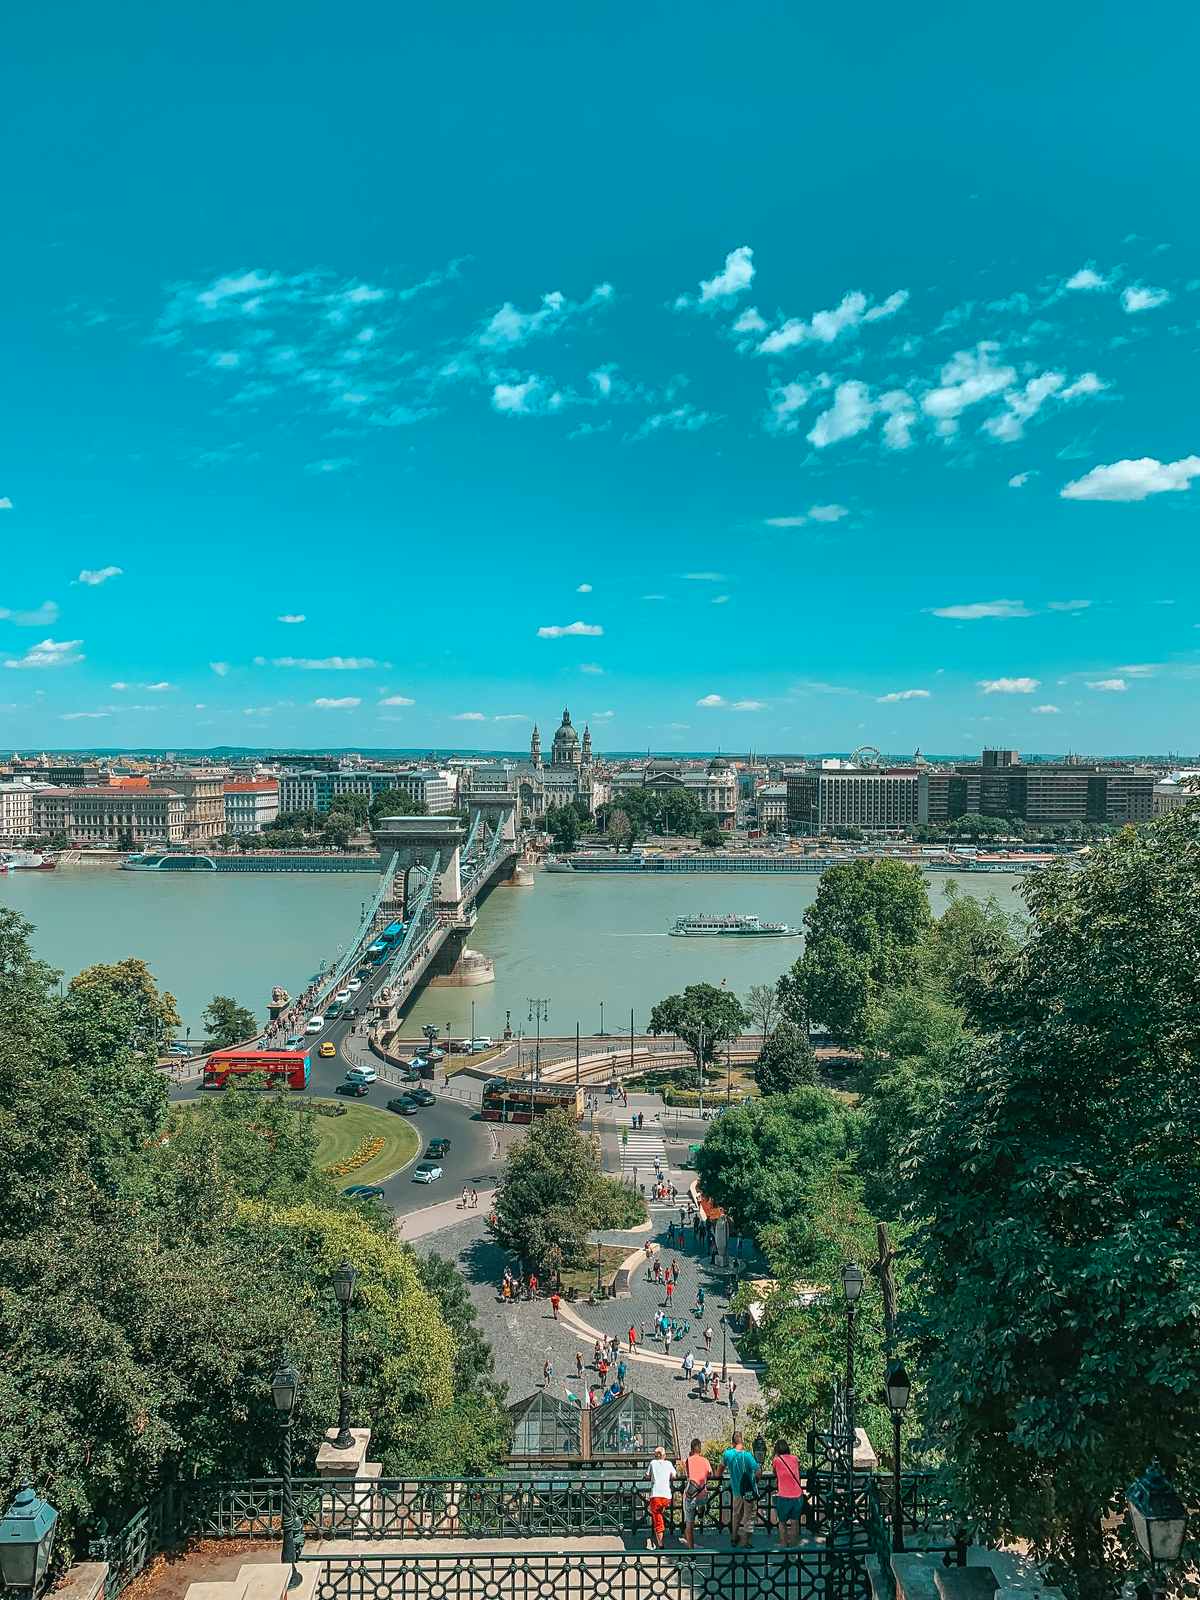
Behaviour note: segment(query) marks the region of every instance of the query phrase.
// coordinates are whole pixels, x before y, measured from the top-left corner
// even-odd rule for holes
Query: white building
[[[875,769],[843,767],[839,769],[823,768],[791,773],[787,777],[787,816],[791,830],[802,833],[821,833],[845,826],[870,831],[902,832],[929,819],[929,775],[924,768]]]
[[[553,738],[550,763],[543,762],[539,728],[533,727],[528,761],[494,763],[472,767],[463,773],[464,794],[513,793],[518,797],[522,819],[536,819],[552,808],[575,803],[593,813],[604,790],[596,772],[589,729],[586,725],[581,740],[571,721],[569,710],[564,709],[561,723]]]
[[[391,791],[402,791],[412,799],[424,801],[428,814],[443,814],[455,809],[455,786],[452,774],[431,768],[414,768],[385,772],[364,769],[328,771],[320,770],[281,774],[279,781],[279,810],[284,813],[307,810],[323,814],[329,811],[334,798],[348,794],[360,794],[371,804],[381,795]]]
[[[0,839],[16,842],[33,835],[33,798],[36,786],[28,782],[0,782]]]
[[[279,812],[279,780],[273,779],[226,780],[224,787],[225,831],[233,835],[257,834],[277,819]]]

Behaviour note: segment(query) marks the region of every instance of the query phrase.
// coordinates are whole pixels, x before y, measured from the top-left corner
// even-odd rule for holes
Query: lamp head
[[[911,1391],[911,1383],[903,1363],[897,1359],[889,1363],[885,1380],[885,1388],[889,1407],[894,1414],[899,1415],[903,1414],[909,1402]]]
[[[841,1278],[844,1295],[847,1304],[851,1306],[856,1304],[861,1295],[864,1282],[863,1274],[857,1264],[848,1261],[842,1269]]]
[[[275,1406],[282,1416],[287,1416],[292,1413],[300,1383],[300,1379],[295,1367],[288,1362],[276,1372],[272,1380],[272,1392]]]
[[[1127,1503],[1132,1527],[1138,1544],[1144,1555],[1154,1564],[1171,1564],[1179,1559],[1186,1527],[1186,1509],[1174,1486],[1162,1471],[1156,1457],[1127,1490]]]
[[[24,1481],[0,1523],[0,1585],[35,1596],[45,1577],[55,1537],[58,1512],[39,1496],[28,1482]]]
[[[340,1305],[348,1305],[352,1303],[357,1274],[353,1266],[347,1261],[343,1261],[332,1275],[332,1281],[335,1297]]]

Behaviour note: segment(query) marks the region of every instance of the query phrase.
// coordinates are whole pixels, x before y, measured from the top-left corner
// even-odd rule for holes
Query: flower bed
[[[381,1137],[376,1136],[364,1140],[350,1155],[339,1162],[324,1169],[327,1174],[334,1177],[344,1177],[359,1169],[380,1154],[387,1142]]]

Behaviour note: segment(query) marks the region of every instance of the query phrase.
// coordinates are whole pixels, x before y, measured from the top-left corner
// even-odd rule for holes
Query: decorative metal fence
[[[144,1569],[163,1546],[170,1541],[170,1530],[164,1527],[164,1497],[160,1495],[137,1511],[118,1531],[109,1534],[106,1524],[88,1544],[87,1555],[89,1560],[109,1563],[104,1600],[114,1600]]]
[[[820,1550],[712,1552],[484,1552],[469,1555],[303,1556],[300,1571],[316,1569],[315,1600],[682,1600],[848,1600],[869,1600],[870,1586],[865,1561],[861,1556]]]

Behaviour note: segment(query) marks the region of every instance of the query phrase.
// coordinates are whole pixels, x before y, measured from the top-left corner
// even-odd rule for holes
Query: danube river
[[[531,889],[497,887],[482,905],[470,946],[495,962],[495,983],[470,988],[428,987],[409,1015],[414,1026],[431,1021],[459,1036],[470,1028],[473,1002],[476,1033],[499,1035],[509,1012],[513,1029],[527,1028],[530,999],[549,1000],[549,1033],[595,1032],[603,1000],[605,1029],[628,1030],[631,1007],[639,1030],[655,1001],[693,981],[724,982],[734,993],[776,978],[800,955],[801,939],[677,938],[667,934],[676,917],[689,913],[756,913],[764,919],[799,925],[819,886],[817,875],[538,874]],[[272,986],[280,982],[293,993],[351,937],[375,880],[364,874],[148,874],[65,868],[52,873],[19,871],[0,878],[0,904],[23,913],[35,926],[36,953],[69,976],[86,964],[136,955],[148,961],[159,983],[176,994],[185,1023],[199,1034],[201,1010],[215,993],[230,994],[263,1017]],[[1021,911],[1020,876],[954,874],[962,893],[996,897],[1006,909]],[[934,911],[944,906],[944,875],[926,875]]]

